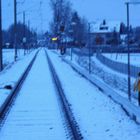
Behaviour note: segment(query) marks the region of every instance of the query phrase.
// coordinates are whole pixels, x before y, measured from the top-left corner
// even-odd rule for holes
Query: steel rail
[[[0,124],[1,124],[5,117],[7,113],[7,111],[8,113],[12,104],[15,100],[18,94],[18,93],[22,86],[25,80],[28,75],[28,74],[32,67],[39,51],[37,51],[35,55],[29,64],[24,72],[21,76],[18,81],[14,87],[11,91],[11,92],[2,105],[1,107],[0,105]]]
[[[46,57],[46,58],[48,62],[51,73],[56,87],[59,99],[60,99],[60,102],[62,106],[62,108],[64,111],[65,118],[70,129],[72,136],[74,140],[82,140],[83,138],[82,134],[81,133],[78,125],[71,110],[70,105],[67,99],[66,98],[65,94],[60,81],[57,74],[55,69],[48,55],[46,50],[45,49]]]

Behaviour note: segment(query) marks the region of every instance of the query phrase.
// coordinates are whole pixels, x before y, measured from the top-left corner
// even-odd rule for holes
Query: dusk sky
[[[79,15],[84,17],[87,18],[89,22],[90,22],[98,20],[103,21],[101,20],[105,19],[108,21],[121,21],[126,22],[126,11],[125,0],[71,0],[73,7],[77,12],[78,10]],[[51,9],[49,5],[49,0],[25,0],[25,2],[24,4],[18,3],[18,10],[17,8],[18,16],[18,20],[22,21],[22,14],[23,8],[26,12],[26,22],[27,24],[30,18],[30,21],[31,27],[35,29],[35,28],[39,31],[44,30],[48,30],[50,19],[51,21],[52,15]],[[2,0],[3,4],[3,29],[7,29],[13,22],[13,0]],[[140,15],[137,13],[140,13],[140,5],[131,5],[130,10],[130,22],[133,26],[138,25],[140,25]],[[17,0],[18,2],[24,0]]]

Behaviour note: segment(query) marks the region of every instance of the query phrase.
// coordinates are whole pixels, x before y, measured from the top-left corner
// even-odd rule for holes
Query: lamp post
[[[28,37],[28,46],[26,46],[27,48],[26,47],[27,51],[28,54],[30,49],[31,45],[30,47],[31,43],[31,23],[29,19],[28,22],[28,28],[29,32]]]
[[[130,23],[129,14],[129,10],[130,4],[137,5],[135,4],[140,4],[140,2],[126,2],[125,5],[126,3],[127,15],[127,43],[128,57],[128,98],[131,102],[131,86],[130,71],[130,41],[129,43],[130,37]]]
[[[72,59],[73,47],[71,45],[71,54],[70,52],[71,56],[70,54],[71,58],[71,62],[72,60]]]
[[[24,51],[24,56],[26,53],[26,38],[25,27],[26,29],[25,25],[26,27],[25,22],[25,11],[23,11],[23,26],[24,24],[23,29],[23,40],[22,41],[23,45],[24,49],[23,47]]]
[[[72,28],[72,34],[74,34],[74,26],[76,26],[76,22],[73,21],[71,24]],[[71,53],[70,57],[71,55],[71,61],[72,59],[73,54],[72,56],[73,53],[73,46],[71,46]],[[74,40],[74,35],[73,38],[73,43],[75,39]]]
[[[128,66],[127,64],[128,68],[128,99],[131,100],[131,92],[130,85],[131,87],[130,74],[130,49],[129,42],[130,38],[129,40],[130,36],[130,31],[129,18],[129,2],[126,3],[127,13],[127,42],[128,56]]]
[[[14,0],[14,42],[15,54],[14,59],[16,62],[17,58],[17,2],[18,1]]]
[[[92,22],[88,23],[88,53],[89,63],[89,67],[88,65],[89,69],[89,75],[91,72],[91,24],[95,24],[95,22]]]
[[[0,1],[0,71],[2,71],[3,67],[2,54],[2,7],[1,0]]]
[[[89,69],[89,75],[91,72],[91,52],[90,47],[91,49],[91,43],[90,45],[91,42],[90,35],[91,37],[90,33],[91,23],[88,23],[88,53],[89,63],[89,67],[88,65]]]

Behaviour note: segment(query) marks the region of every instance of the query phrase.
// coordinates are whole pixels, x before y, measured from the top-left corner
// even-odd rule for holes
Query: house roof
[[[91,24],[91,33],[109,33],[114,31],[115,30],[117,32],[121,31],[120,30],[120,22],[110,21],[112,22],[108,22],[104,24],[101,22],[96,22],[93,24]]]

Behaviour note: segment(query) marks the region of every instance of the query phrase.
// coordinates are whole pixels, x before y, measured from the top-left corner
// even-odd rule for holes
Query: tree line
[[[37,39],[37,35],[35,31],[31,31],[27,26],[22,23],[18,22],[17,25],[16,29],[17,33],[16,39],[17,43],[17,47],[21,47],[23,42],[23,38],[27,37],[26,38],[26,43],[28,43],[28,44],[33,42]],[[3,30],[3,36],[2,34],[3,38],[3,47],[6,47],[6,43],[8,43],[11,45],[8,47],[13,48],[14,46],[14,39],[15,41],[14,33],[15,29],[14,28],[14,24],[12,24],[7,30]]]

